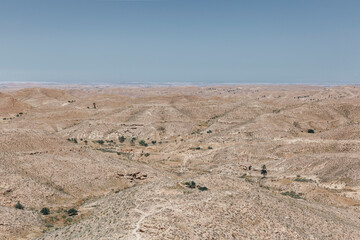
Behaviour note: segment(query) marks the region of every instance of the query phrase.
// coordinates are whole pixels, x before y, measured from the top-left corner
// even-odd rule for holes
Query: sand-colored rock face
[[[56,90],[45,87],[18,89],[11,85],[0,90],[0,239],[360,239],[360,86],[328,87],[292,86],[171,87],[131,88],[76,86],[59,86]],[[41,215],[40,210],[45,207],[50,209],[50,215]],[[79,213],[73,216],[66,211],[74,207]],[[25,209],[14,208],[19,201]],[[260,170],[266,165],[266,174]]]

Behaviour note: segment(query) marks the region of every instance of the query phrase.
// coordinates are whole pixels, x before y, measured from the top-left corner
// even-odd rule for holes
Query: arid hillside
[[[207,239],[360,239],[360,86],[323,87],[322,86],[285,86],[140,87],[70,86],[20,88],[12,86],[0,88],[0,239]]]

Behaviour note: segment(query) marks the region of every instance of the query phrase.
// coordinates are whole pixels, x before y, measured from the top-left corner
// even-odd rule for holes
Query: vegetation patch
[[[197,184],[193,181],[188,181],[190,182],[185,182],[185,185],[189,188],[193,189],[198,188],[198,190],[203,191],[207,191],[208,189],[208,188],[204,186],[196,185]]]
[[[118,138],[120,143],[123,143],[124,142],[126,138],[123,136],[121,136]]]
[[[302,196],[302,194],[301,193],[297,193],[293,191],[288,191],[280,193],[282,194],[282,195],[291,197],[295,199],[303,199]]]
[[[197,186],[197,188],[201,191],[206,191],[209,189],[207,187],[203,186]]]
[[[141,146],[147,147],[149,145],[144,141],[146,140],[140,140],[139,143]]]
[[[313,182],[313,180],[311,179],[309,179],[298,177],[295,179],[294,180],[294,181],[299,182]]]
[[[196,183],[193,181],[189,181],[191,182],[185,182],[185,185],[189,188],[195,188],[196,187]]]
[[[41,213],[44,215],[49,215],[50,213],[50,209],[46,207],[45,207],[41,209],[40,212]]]
[[[73,216],[78,215],[78,211],[74,208],[72,208],[67,211],[67,212],[69,216]]]
[[[16,202],[18,203],[14,206],[16,209],[20,209],[20,210],[24,209],[24,207],[20,202]]]
[[[72,142],[77,144],[78,142],[76,138],[67,138],[68,141]]]
[[[197,148],[190,148],[190,150],[201,150],[201,148],[199,147],[195,147]]]
[[[102,145],[105,143],[104,140],[97,140],[92,142],[97,143],[99,144]]]

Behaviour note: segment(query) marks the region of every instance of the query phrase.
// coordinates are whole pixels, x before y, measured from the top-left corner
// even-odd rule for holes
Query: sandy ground
[[[317,86],[269,86],[151,87],[67,86],[42,86],[0,85],[0,239],[360,239],[360,86],[321,87]],[[50,209],[50,215],[41,215],[40,210],[45,207]],[[79,214],[72,216],[67,211],[74,207]],[[25,209],[13,207],[19,202]],[[265,164],[267,175],[260,172]]]

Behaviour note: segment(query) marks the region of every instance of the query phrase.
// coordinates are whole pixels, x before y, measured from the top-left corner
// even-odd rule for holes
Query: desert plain
[[[346,239],[360,239],[360,86],[334,86],[330,87],[297,85],[209,86],[143,87],[73,86],[49,86],[25,87],[4,84],[0,86],[0,239],[100,239],[104,240],[121,239]],[[45,208],[50,211],[45,214],[40,211]]]

